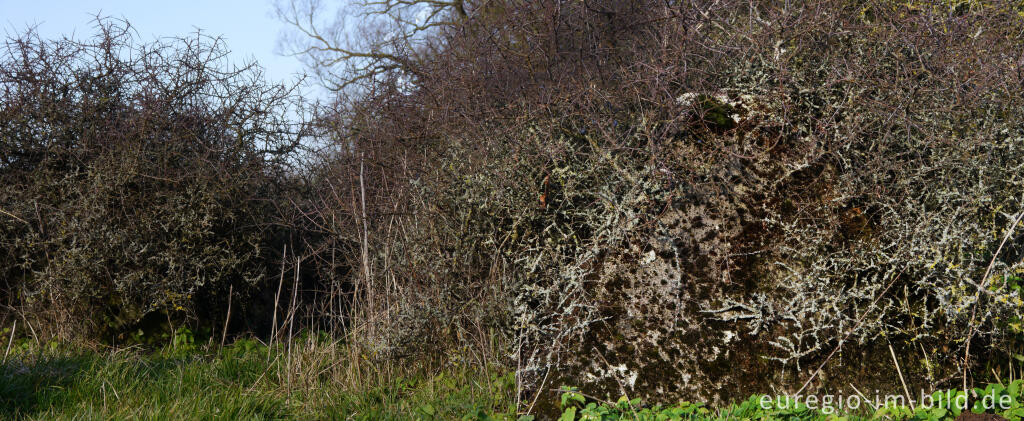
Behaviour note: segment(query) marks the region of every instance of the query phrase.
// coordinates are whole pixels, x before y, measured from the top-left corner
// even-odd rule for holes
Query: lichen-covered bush
[[[445,19],[405,44],[383,44],[397,55],[361,57],[354,64],[373,64],[365,74],[338,76],[363,88],[332,118],[339,147],[335,162],[351,167],[335,205],[353,215],[338,232],[361,245],[357,264],[374,322],[393,323],[373,341],[397,353],[470,343],[486,328],[506,333],[526,403],[551,402],[550,386],[573,383],[595,393],[667,400],[677,397],[714,401],[773,389],[795,391],[866,382],[865,389],[895,387],[890,345],[910,382],[945,387],[983,377],[1014,354],[1019,355],[1024,196],[1020,95],[1024,18],[1013,2],[906,2],[837,0],[820,2],[557,2],[459,2],[460,10],[432,9]]]
[[[106,339],[133,328],[148,315],[167,320],[200,316],[206,325],[217,325],[231,285],[241,295],[265,276],[271,224],[276,216],[271,206],[286,154],[294,145],[287,113],[291,98],[288,88],[264,84],[254,67],[231,67],[222,42],[202,36],[138,44],[129,25],[101,19],[96,22],[97,35],[87,40],[41,40],[34,32],[8,39],[0,51],[0,224],[0,303],[31,318],[40,330],[70,336],[103,334]]]

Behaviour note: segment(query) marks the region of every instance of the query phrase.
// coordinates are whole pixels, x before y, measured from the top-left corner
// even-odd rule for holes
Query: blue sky
[[[274,54],[276,42],[281,31],[287,28],[273,14],[273,0],[172,0],[168,1],[128,0],[0,0],[0,24],[7,35],[20,33],[29,25],[37,25],[41,35],[48,38],[73,33],[79,38],[91,35],[90,22],[97,13],[107,16],[127,19],[140,35],[140,41],[149,41],[158,37],[185,35],[199,28],[206,34],[224,37],[236,62],[241,63],[248,59],[255,59],[265,68],[268,78],[275,81],[289,81],[304,70],[297,58]]]

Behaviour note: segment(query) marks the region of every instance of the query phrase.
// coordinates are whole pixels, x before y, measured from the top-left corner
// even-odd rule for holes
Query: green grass
[[[358,419],[456,419],[481,413],[509,412],[513,377],[493,371],[489,373],[452,363],[429,369],[423,366],[399,367],[393,364],[373,364],[364,356],[358,356],[349,349],[335,344],[296,343],[290,355],[285,347],[271,349],[251,341],[241,341],[222,350],[206,352],[192,348],[146,353],[135,351],[102,352],[62,350],[30,351],[16,354],[0,367],[0,419]]]
[[[41,347],[24,339],[0,368],[0,419],[6,420],[213,419],[275,420],[280,419],[427,420],[516,420],[514,375],[494,367],[484,370],[456,351],[443,364],[376,362],[372,355],[322,338],[295,339],[290,349],[280,344],[271,348],[251,340],[241,340],[222,349],[196,347],[188,334],[175,336],[170,347],[153,353],[134,349],[94,351],[53,344]],[[796,419],[817,421],[894,419],[915,420],[954,420],[961,412],[948,404],[913,409],[902,406],[877,407],[839,416],[799,405],[765,407],[760,396],[713,410],[699,403],[654,405],[624,398],[614,402],[597,400],[570,387],[561,392],[561,420],[703,420],[707,421]],[[1004,396],[1011,405],[999,410],[972,408],[973,412],[996,413],[1012,420],[1024,417],[1024,382],[1018,380],[974,390],[975,396]],[[971,398],[970,404],[978,405],[978,398]]]

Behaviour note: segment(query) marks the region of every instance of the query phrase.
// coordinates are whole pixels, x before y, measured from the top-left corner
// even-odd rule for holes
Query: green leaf
[[[983,402],[979,400],[978,402],[977,400],[971,409],[971,412],[977,414],[981,414],[985,412],[985,410]]]
[[[1017,397],[1020,395],[1022,380],[1018,379],[1010,383],[1007,388],[1007,392],[1013,397]]]
[[[436,410],[435,409],[432,405],[428,404],[421,405],[418,409],[425,414],[432,417],[436,414]]]

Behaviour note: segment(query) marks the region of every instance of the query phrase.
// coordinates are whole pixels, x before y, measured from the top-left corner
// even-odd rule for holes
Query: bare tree
[[[469,16],[467,12],[468,5],[462,0],[445,1],[435,0],[366,0],[336,5],[327,5],[321,0],[282,0],[275,5],[276,14],[293,28],[282,36],[279,46],[283,53],[298,56],[328,89],[341,90],[362,82],[370,82],[385,77],[398,75],[411,78],[421,73],[419,64],[433,48],[432,43],[441,29],[452,26]],[[325,20],[321,16],[333,16]]]

